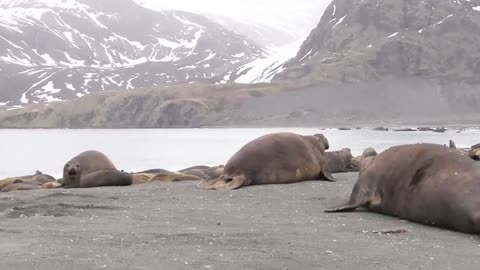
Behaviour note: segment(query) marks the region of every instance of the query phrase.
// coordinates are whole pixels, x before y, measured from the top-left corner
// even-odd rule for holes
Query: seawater
[[[72,157],[85,150],[98,150],[108,155],[117,167],[126,171],[136,171],[155,168],[160,168],[170,170],[176,170],[195,165],[214,165],[225,164],[232,155],[246,143],[262,135],[275,132],[293,132],[306,135],[317,133],[324,133],[329,140],[331,150],[337,150],[346,147],[350,148],[354,156],[360,154],[367,147],[372,147],[379,151],[384,150],[394,145],[425,142],[433,143],[448,144],[449,139],[453,139],[459,147],[472,145],[480,142],[480,132],[476,130],[469,130],[459,133],[455,130],[449,130],[445,133],[421,132],[374,131],[366,128],[358,130],[344,130],[313,128],[219,128],[215,129],[88,129],[79,130],[59,129],[0,129],[0,179],[7,177],[31,174],[38,170],[56,177],[61,177],[63,165]]]

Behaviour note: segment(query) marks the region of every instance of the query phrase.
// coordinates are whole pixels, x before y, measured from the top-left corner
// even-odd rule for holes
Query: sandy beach
[[[480,263],[478,256],[480,242],[477,236],[459,233],[412,223],[395,218],[362,211],[351,213],[327,214],[322,211],[327,207],[339,204],[347,199],[354,183],[355,173],[336,174],[337,183],[313,181],[284,185],[252,186],[233,191],[208,191],[195,188],[195,182],[165,183],[159,182],[127,187],[110,187],[86,189],[21,191],[0,194],[0,251],[3,269],[243,269],[476,269]]]

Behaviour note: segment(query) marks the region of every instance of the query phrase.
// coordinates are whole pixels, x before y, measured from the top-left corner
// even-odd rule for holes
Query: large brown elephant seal
[[[86,175],[82,176],[79,183],[72,185],[67,185],[63,188],[89,188],[107,186],[128,186],[132,184],[132,174],[123,172],[124,171],[119,171],[115,169],[107,169],[93,172]]]
[[[323,179],[331,181],[335,180],[331,174],[325,170],[325,150],[329,148],[328,139],[322,134],[316,134],[312,136],[307,136],[291,133],[274,133],[259,137],[248,143],[232,156],[225,166],[223,174],[215,179],[205,180],[199,183],[198,187],[205,189],[226,189],[230,190],[249,185],[268,184],[282,184],[291,183],[308,180],[314,180]]]
[[[352,211],[359,207],[364,207],[374,212],[395,216],[414,222],[446,228],[469,233],[480,233],[480,167],[477,162],[453,149],[441,145],[431,144],[412,144],[393,147],[381,153],[374,158],[356,182],[349,200],[345,205],[326,210],[326,212]]]
[[[337,151],[333,151],[325,152],[325,158],[326,162],[325,167],[328,172],[333,173],[351,172],[356,170],[354,169],[352,165],[352,159],[353,157],[349,148],[344,148],[342,149]]]
[[[63,171],[63,186],[76,186],[80,184],[80,179],[84,176],[93,172],[105,170],[115,170],[116,168],[107,156],[100,152],[92,150],[81,153],[73,158],[65,164]]]

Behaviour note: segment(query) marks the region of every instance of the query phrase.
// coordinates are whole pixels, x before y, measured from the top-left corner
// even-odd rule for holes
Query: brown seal
[[[363,173],[359,174],[359,178],[354,187],[349,201],[343,206],[327,210],[326,212],[352,211],[359,207],[364,207],[374,212],[395,216],[414,222],[446,228],[469,233],[480,233],[480,179],[480,167],[477,162],[453,149],[438,144],[414,144],[393,147],[381,153],[373,159]]]
[[[18,191],[32,190],[36,189],[40,189],[43,188],[39,185],[31,183],[27,183],[23,182],[20,180],[15,180],[14,182],[0,189],[1,192],[5,192]]]
[[[151,180],[156,174],[152,173],[133,173],[132,176],[132,185],[142,184],[150,182]]]
[[[40,171],[36,171],[36,173],[32,175],[28,175],[16,177],[12,177],[1,180],[0,181],[0,189],[7,186],[11,184],[17,180],[21,180],[21,183],[32,184],[41,185],[47,182],[51,181],[55,181],[55,178],[47,174],[44,174]]]
[[[191,175],[195,175],[201,178],[206,179],[211,179],[216,178],[223,174],[224,165],[223,167],[223,165],[213,166],[213,167],[202,165],[198,165],[179,170],[178,172]]]
[[[73,158],[65,164],[63,171],[63,186],[75,186],[79,185],[81,177],[82,177],[93,172],[111,169],[116,169],[116,168],[107,156],[100,152],[92,150],[81,153]]]
[[[150,181],[156,181],[169,182],[184,181],[188,181],[203,180],[203,179],[199,177],[194,175],[190,175],[181,173],[174,172],[172,173],[160,173],[155,175]]]
[[[262,184],[279,184],[292,183],[301,181],[325,179],[331,181],[335,180],[331,174],[325,170],[325,150],[329,148],[328,139],[322,134],[316,134],[312,136],[307,136],[291,133],[275,133],[262,136],[246,144],[236,153],[232,156],[225,166],[223,174],[215,179],[205,180],[199,183],[198,187],[205,189],[235,189],[244,186]]]
[[[151,169],[142,171],[138,172],[135,173],[145,173],[150,174],[165,173],[170,173],[172,172],[167,170],[161,169]]]
[[[353,159],[351,152],[349,148],[344,148],[338,151],[333,151],[325,152],[325,159],[326,161],[325,168],[327,172],[334,173],[351,172],[356,170],[354,169],[352,165],[352,157]]]
[[[107,169],[93,172],[82,176],[78,184],[64,186],[64,188],[89,188],[107,186],[128,186],[132,184],[132,174],[121,171],[114,169]]]

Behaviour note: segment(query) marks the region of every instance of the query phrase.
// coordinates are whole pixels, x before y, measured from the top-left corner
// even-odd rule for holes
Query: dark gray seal
[[[480,167],[477,162],[453,149],[438,144],[412,144],[393,147],[381,153],[373,159],[364,172],[360,173],[349,200],[345,205],[326,210],[326,212],[352,211],[359,207],[364,207],[371,211],[394,216],[414,222],[441,227],[467,233],[480,233]]]
[[[64,188],[89,188],[107,186],[128,186],[132,184],[132,174],[121,171],[114,169],[109,169],[103,170],[93,172],[86,175],[82,176],[78,184],[68,185],[64,186]]]

